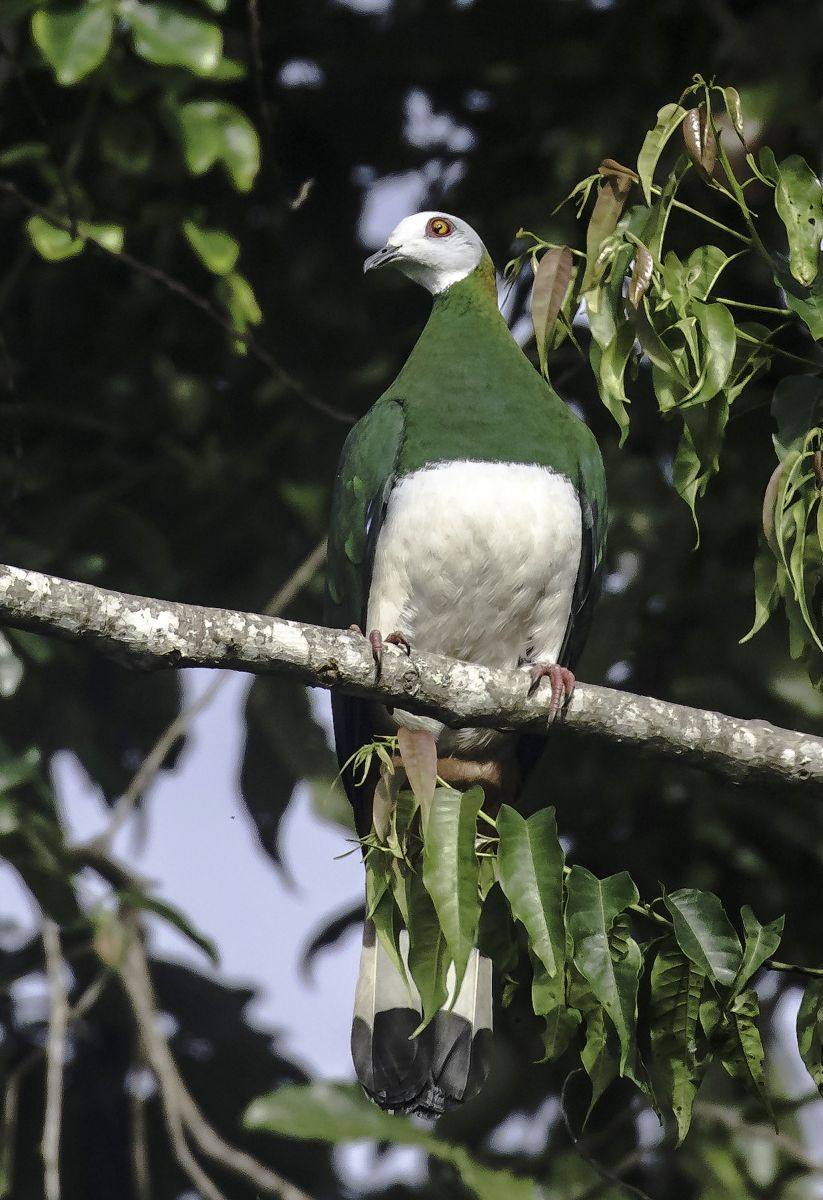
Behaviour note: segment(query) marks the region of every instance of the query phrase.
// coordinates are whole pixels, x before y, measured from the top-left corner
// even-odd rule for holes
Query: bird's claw
[[[548,719],[551,723],[560,711],[571,699],[576,683],[575,676],[569,669],[553,663],[533,665],[530,672],[531,680],[528,695],[532,696],[536,691],[542,678],[548,678],[551,685],[551,696],[548,712]]]
[[[383,649],[386,644],[394,645],[402,649],[409,656],[411,652],[411,645],[404,634],[395,630],[384,637],[380,631],[376,629],[370,632],[367,637],[371,647],[374,660],[379,672],[382,665]],[[353,624],[348,627],[350,632],[354,632],[362,637],[366,636],[357,624]]]

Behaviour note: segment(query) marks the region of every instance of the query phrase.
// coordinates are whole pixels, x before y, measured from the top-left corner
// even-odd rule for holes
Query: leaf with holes
[[[616,1028],[620,1044],[620,1072],[631,1068],[635,1050],[637,992],[641,958],[639,946],[629,937],[615,953],[610,944],[610,935],[618,915],[639,898],[636,886],[626,871],[600,880],[583,867],[574,864],[568,877],[566,924],[574,944],[574,962]]]
[[[703,1073],[697,1057],[697,1031],[701,994],[707,976],[683,952],[672,937],[664,942],[655,958],[650,977],[650,1036],[652,1056],[652,1070],[657,1094],[670,1104],[677,1124],[679,1145],[688,1132],[694,1099]]]
[[[823,189],[818,178],[803,158],[798,155],[791,155],[778,164],[778,174],[775,192],[775,207],[786,229],[789,245],[789,262],[791,274],[803,287],[811,287],[818,275],[821,239],[823,235]]]

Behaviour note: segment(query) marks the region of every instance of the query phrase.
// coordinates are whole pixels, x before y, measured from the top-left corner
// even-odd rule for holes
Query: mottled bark
[[[406,653],[387,645],[379,678],[367,642],[355,634],[253,614],[175,603],[118,593],[8,566],[0,566],[0,622],[54,636],[90,642],[132,665],[146,668],[207,666],[261,673],[283,673],[307,685],[335,688],[440,719],[451,726],[479,726],[536,731],[546,729],[547,692],[528,697],[528,676],[523,672],[486,669],[432,654]],[[823,739],[747,720],[581,683],[561,719],[570,729],[607,741],[635,745],[638,749],[707,769],[733,781],[801,785],[823,792]]]

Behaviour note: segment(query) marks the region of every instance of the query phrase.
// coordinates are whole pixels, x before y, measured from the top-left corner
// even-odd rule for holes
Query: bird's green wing
[[[587,638],[596,601],[600,593],[605,552],[608,514],[605,475],[601,455],[594,439],[586,428],[581,447],[577,485],[582,517],[581,558],[573,596],[569,623],[558,659],[560,664],[573,669]]]
[[[328,544],[325,605],[325,620],[328,625],[342,629],[356,623],[366,633],[365,625],[375,548],[394,481],[394,474],[405,427],[404,410],[398,401],[381,397],[351,431],[343,448],[333,495]],[[364,701],[334,693],[332,701],[336,748],[347,793],[354,808],[358,832],[364,837],[371,827],[371,804],[374,779],[359,787],[346,764],[351,756],[373,736],[369,705]]]

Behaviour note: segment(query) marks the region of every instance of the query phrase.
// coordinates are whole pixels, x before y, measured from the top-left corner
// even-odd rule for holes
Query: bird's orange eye
[[[449,235],[453,229],[451,223],[442,217],[437,217],[429,220],[426,228],[426,232],[428,236],[443,237]]]

